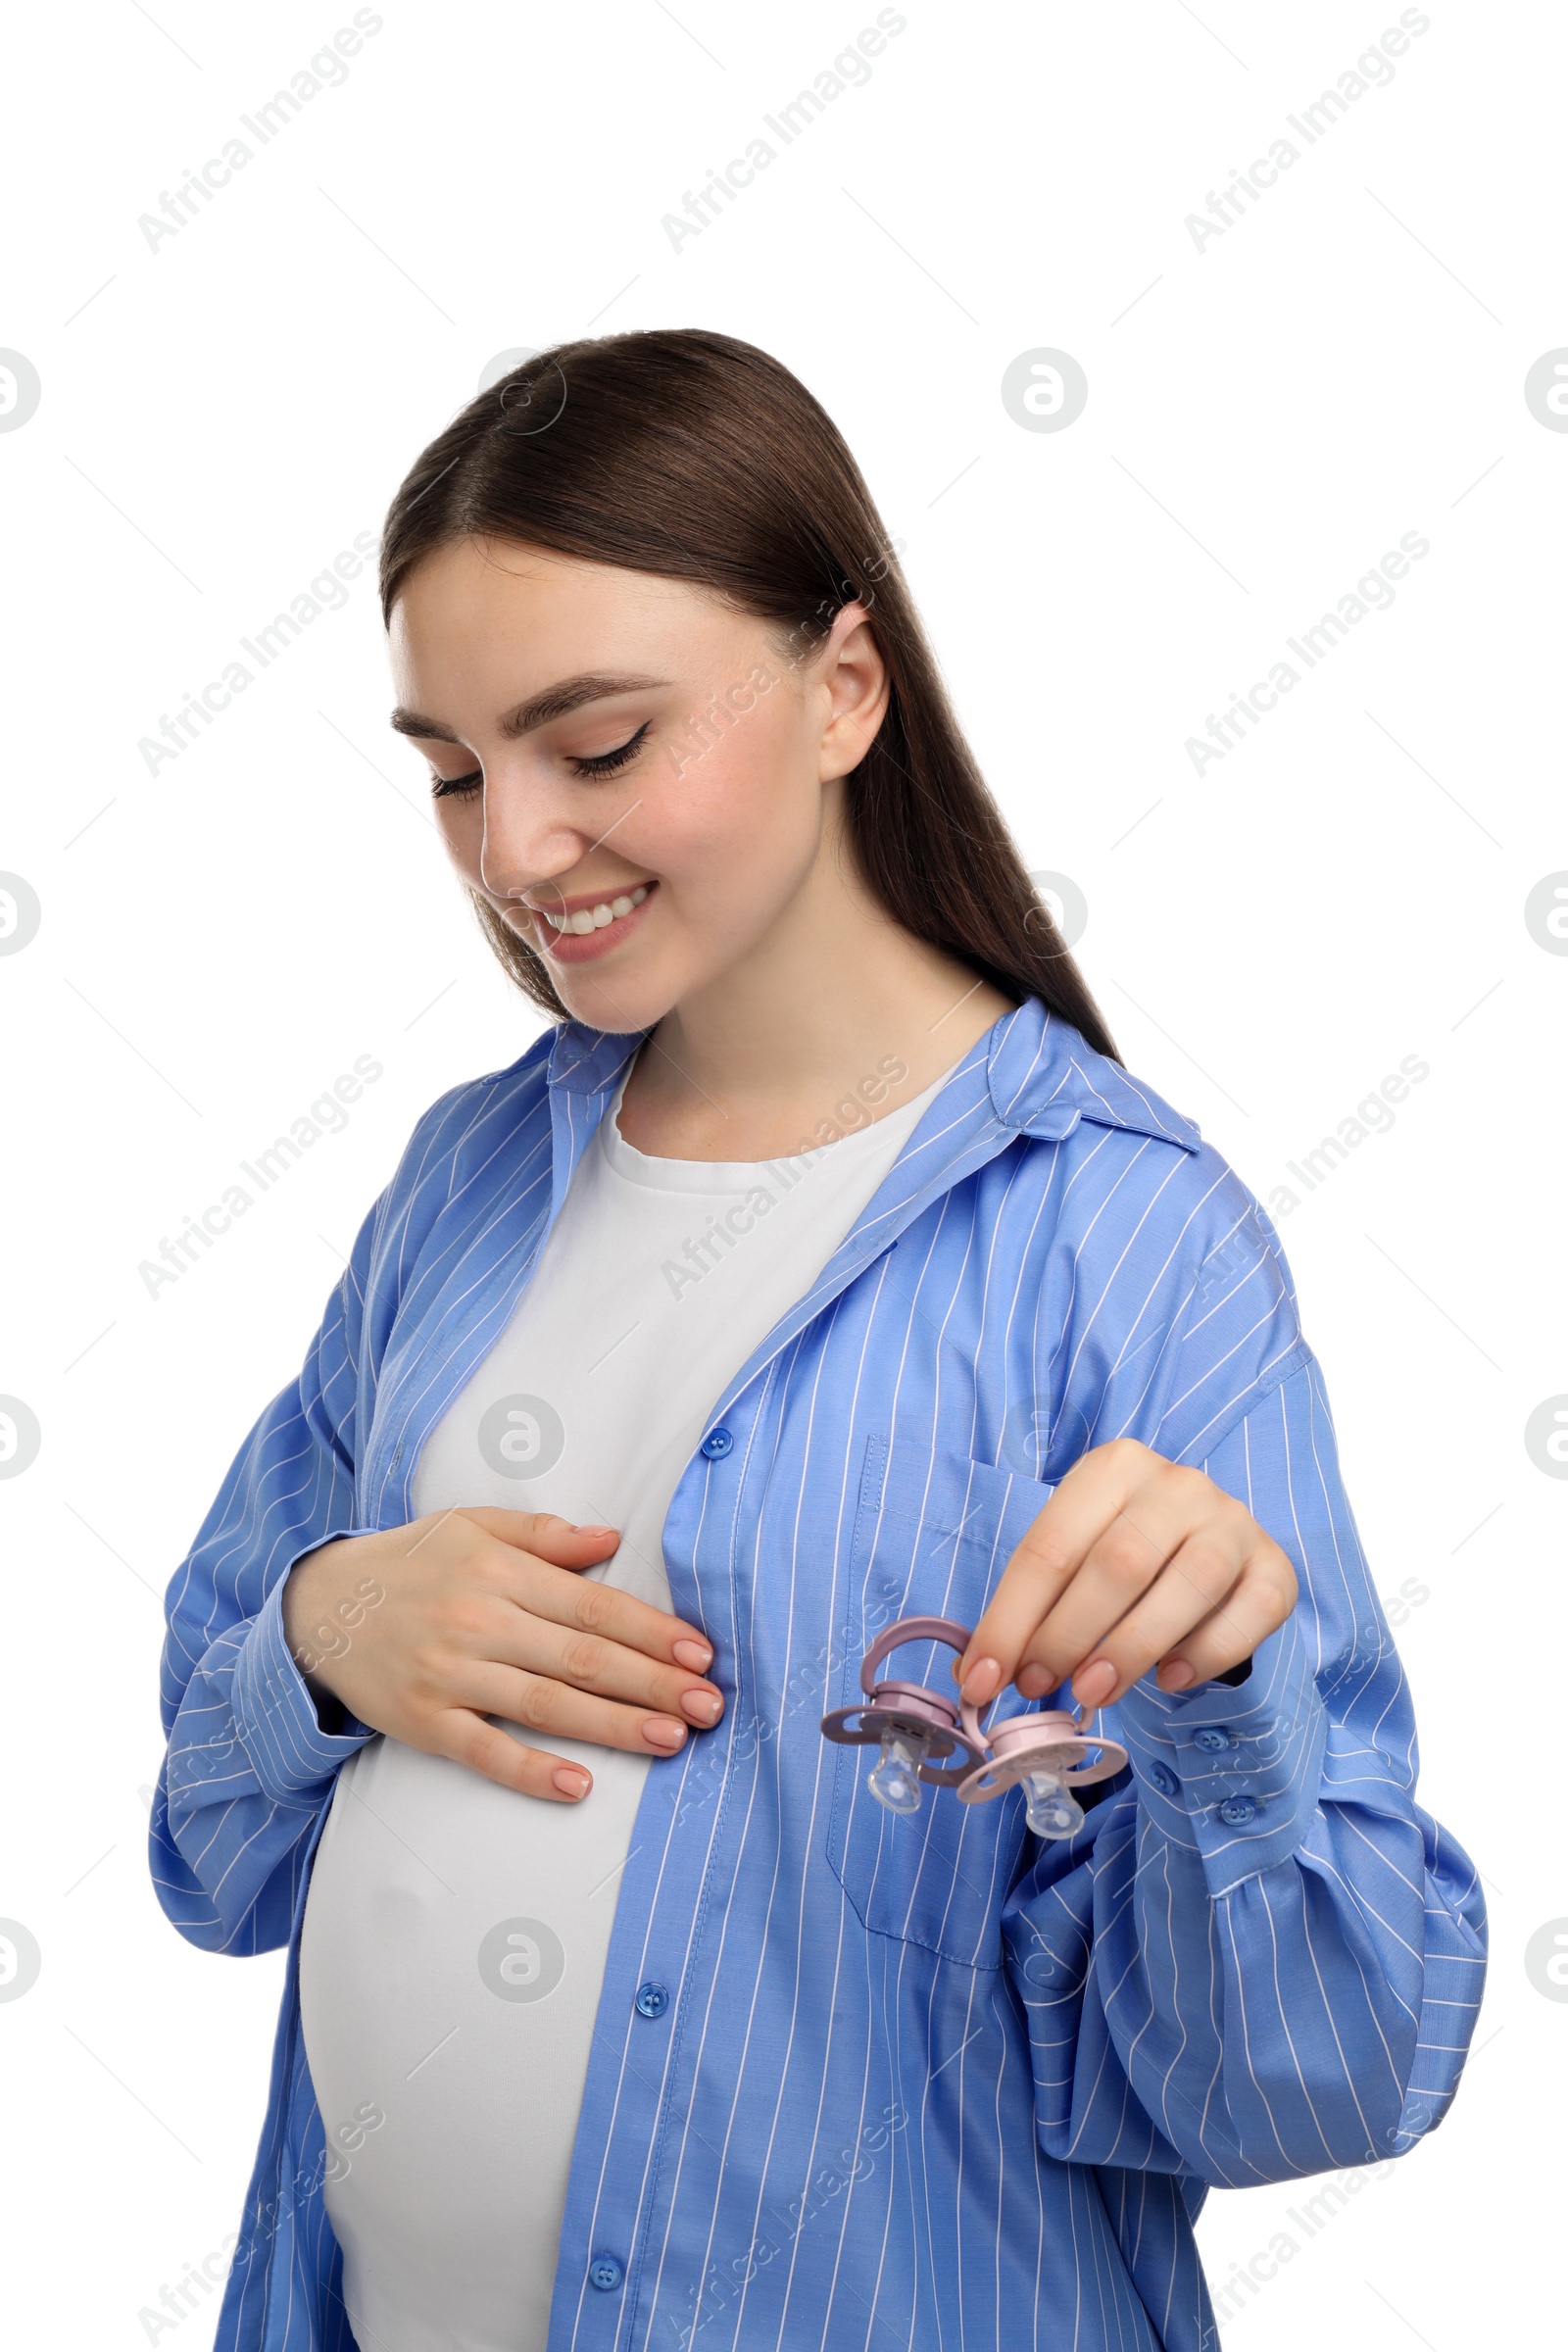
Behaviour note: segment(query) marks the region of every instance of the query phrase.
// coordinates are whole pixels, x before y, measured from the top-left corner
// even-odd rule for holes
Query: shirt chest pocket
[[[1019,1542],[1054,1488],[919,1442],[871,1436],[867,1442],[839,1642],[836,1708],[858,1702],[861,1660],[878,1635],[900,1616],[942,1616],[973,1627]],[[953,1789],[923,1786],[918,1812],[899,1816],[877,1801],[865,1784],[878,1749],[864,1745],[836,1747],[826,1856],[860,1922],[870,1933],[925,1948],[972,1969],[1002,1966],[1001,1909],[1033,1845],[1016,1789],[989,1802],[964,1804]],[[880,1677],[924,1684],[949,1694],[956,1654],[937,1642],[904,1646],[879,1668]],[[1029,1704],[1009,1686],[988,1722],[1004,1719]]]

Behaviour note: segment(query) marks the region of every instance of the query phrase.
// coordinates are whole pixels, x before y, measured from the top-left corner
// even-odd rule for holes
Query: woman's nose
[[[484,792],[484,829],[480,860],[480,878],[487,893],[500,899],[535,893],[581,860],[587,845],[580,833],[544,797],[503,774],[493,777],[487,771]]]

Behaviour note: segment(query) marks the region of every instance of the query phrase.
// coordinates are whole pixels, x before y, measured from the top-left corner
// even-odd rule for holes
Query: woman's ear
[[[860,764],[876,736],[887,711],[891,688],[887,666],[864,606],[853,601],[840,611],[818,659],[819,681],[827,696],[826,715],[819,747],[819,781],[826,782],[849,774]]]

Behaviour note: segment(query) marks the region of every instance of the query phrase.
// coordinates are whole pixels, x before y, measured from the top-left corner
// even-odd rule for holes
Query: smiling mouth
[[[606,929],[612,921],[626,917],[648,898],[651,885],[638,885],[632,891],[558,912],[547,907],[531,908],[559,933],[583,937],[597,929]]]
[[[535,921],[537,946],[544,955],[560,964],[592,961],[617,948],[646,917],[645,910],[660,888],[657,880],[651,880],[602,898],[564,896],[555,908],[522,902]]]

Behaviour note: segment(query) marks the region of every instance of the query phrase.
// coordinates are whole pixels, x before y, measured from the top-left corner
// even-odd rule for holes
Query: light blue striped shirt
[[[1209,2352],[1218,2341],[1192,2231],[1206,2191],[1365,2164],[1407,2149],[1451,2100],[1483,1986],[1487,1919],[1473,1864],[1413,1799],[1418,1754],[1410,1700],[1342,1483],[1322,1371],[1299,1329],[1292,1275],[1266,1212],[1192,1123],[1032,1000],[997,1023],[957,1064],[842,1247],[729,1383],[674,1494],[662,1539],[674,1609],[712,1639],[723,1721],[649,1770],[616,1909],[563,2228],[547,2352],[796,2352],[808,2348]],[[164,1910],[193,1943],[233,1954],[289,1946],[267,2117],[217,2333],[217,2352],[351,2352],[338,2253],[321,2201],[327,2147],[300,2035],[296,1959],[309,1872],[338,1767],[371,1733],[354,1718],[325,1734],[282,1637],[280,1587],[292,1561],[333,1535],[405,1524],[418,1449],[504,1328],[636,1040],[568,1024],[430,1106],[366,1222],[301,1370],[255,1423],[170,1591],[162,1696],[170,1749],[152,1817],[151,1865]],[[1200,1470],[1245,1504],[1293,1559],[1301,1597],[1241,1683],[1165,1695],[1147,1678],[1102,1717],[1133,1757],[1070,1841],[1036,1841],[1019,1791],[971,1807],[937,1789],[906,1819],[868,1796],[865,1751],[825,1743],[818,1719],[858,1697],[859,1660],[877,1631],[903,1613],[976,1621],[1018,1541],[1081,1451],[1122,1435]],[[900,1651],[901,1676],[947,1675],[947,1651]]]

